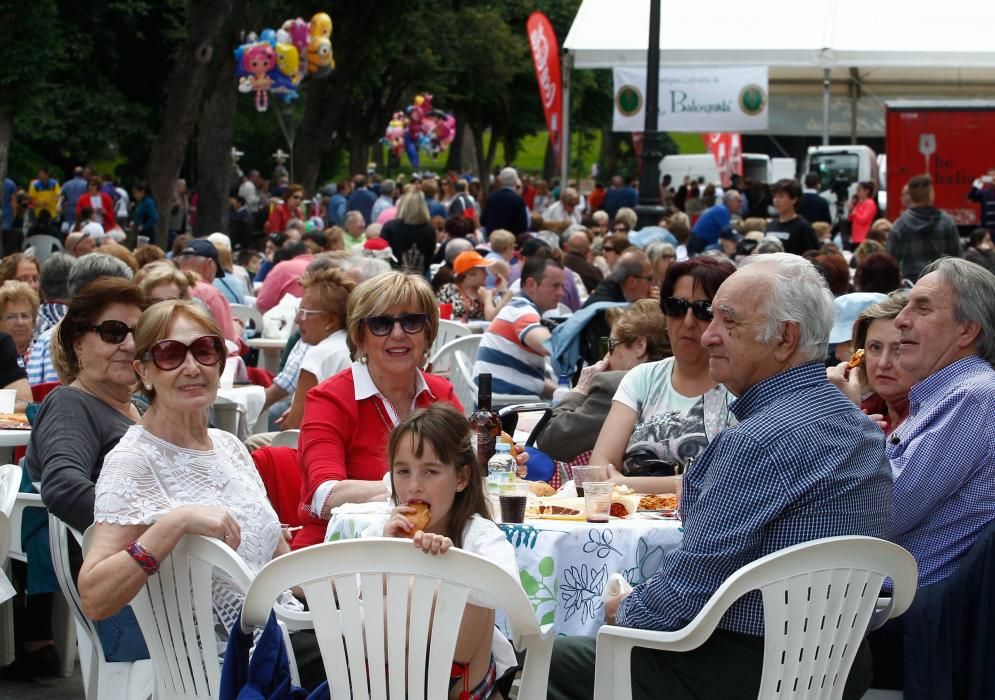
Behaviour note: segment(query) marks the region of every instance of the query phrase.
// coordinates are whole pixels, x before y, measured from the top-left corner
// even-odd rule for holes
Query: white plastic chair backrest
[[[454,354],[454,364],[450,377],[450,381],[453,385],[456,395],[463,407],[464,413],[468,418],[473,412],[476,404],[478,389],[473,379],[472,368],[474,362],[460,351]]]
[[[22,477],[21,467],[13,464],[0,465],[0,512],[9,517],[12,513]]]
[[[444,319],[440,319],[436,338],[431,349],[433,354],[447,343],[457,338],[472,334],[472,330],[469,326],[455,321]]]
[[[23,249],[42,264],[54,251],[64,251],[62,242],[58,238],[51,236],[42,234],[27,237],[23,244]]]
[[[263,321],[262,315],[256,308],[246,305],[233,303],[230,304],[232,317],[241,320],[245,328],[249,328],[249,323],[252,322],[257,335],[262,335]]]
[[[253,575],[234,551],[217,539],[194,535],[184,535],[162,563],[158,573],[150,578],[131,603],[148,648],[155,672],[155,697],[159,700],[217,697],[220,687],[220,664],[212,601],[212,574],[215,568],[225,572],[240,590],[247,590]],[[84,552],[89,548],[92,528],[84,536]]]
[[[454,363],[453,358],[457,352],[467,355],[470,359],[471,365],[474,361],[482,338],[482,334],[471,334],[455,338],[440,346],[436,343],[430,358],[430,363],[433,373],[440,374],[449,374],[453,373]]]
[[[271,447],[290,447],[298,449],[300,429],[289,429],[280,432],[274,437],[271,443]]]
[[[12,533],[9,519],[5,513],[0,512],[0,568],[4,567],[8,558]],[[0,570],[0,577],[4,577],[4,573]],[[4,600],[1,596],[0,600]],[[3,588],[0,588],[1,593]]]
[[[690,626],[698,626],[698,634],[685,640],[690,650],[707,639],[726,611],[738,598],[758,588],[763,596],[765,635],[764,666],[759,698],[784,697],[840,697],[856,652],[866,633],[885,578],[891,578],[894,586],[890,617],[900,615],[911,605],[917,586],[917,567],[914,557],[898,545],[873,537],[846,536],[820,539],[785,548],[744,566],[722,584]]]
[[[448,697],[450,669],[465,603],[471,589],[485,593],[506,613],[513,645],[519,650],[529,649],[519,698],[544,698],[552,637],[541,632],[529,600],[517,579],[483,557],[454,549],[442,556],[427,556],[406,539],[369,538],[320,544],[295,551],[269,562],[257,575],[247,592],[242,615],[243,631],[264,626],[276,598],[289,586],[300,585],[306,594],[333,699],[356,698],[400,698],[437,700]]]

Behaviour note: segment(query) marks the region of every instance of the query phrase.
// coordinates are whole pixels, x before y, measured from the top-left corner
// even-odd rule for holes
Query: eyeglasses
[[[627,227],[623,226],[617,226],[612,228],[613,233],[614,232],[618,232],[625,233],[628,231]]]
[[[151,360],[158,369],[168,371],[175,369],[183,364],[186,359],[188,352],[193,355],[195,361],[204,366],[213,366],[219,363],[224,356],[224,345],[220,338],[214,335],[206,335],[193,340],[189,345],[177,340],[167,339],[156,342],[141,358],[146,361]]]
[[[702,300],[691,302],[683,298],[669,297],[663,300],[662,308],[664,313],[668,316],[675,318],[681,318],[685,316],[689,308],[690,308],[695,318],[702,321],[712,321],[711,301]]]
[[[124,322],[116,320],[107,320],[97,325],[86,327],[87,332],[97,332],[100,336],[102,341],[109,344],[122,344],[130,332],[134,337],[135,328],[127,326]]]
[[[640,279],[651,282],[653,281],[653,279],[652,275],[632,275],[633,278]]]
[[[325,314],[329,312],[322,310],[316,310],[300,308],[295,312],[295,317],[298,317],[305,321],[306,323],[310,316]]]
[[[632,342],[615,338],[608,338],[607,344],[609,354],[613,353],[614,349],[620,345],[623,345]]]
[[[294,194],[296,195],[292,195],[287,199],[292,200],[296,199],[298,200],[302,199],[302,195],[298,195]]]
[[[392,331],[395,324],[399,323],[403,332],[407,334],[416,334],[424,330],[428,319],[427,314],[414,313],[396,317],[384,315],[367,317],[364,322],[372,334],[380,337],[389,335]]]

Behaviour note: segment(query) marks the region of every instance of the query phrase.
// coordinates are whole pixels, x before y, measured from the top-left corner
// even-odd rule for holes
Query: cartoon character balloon
[[[278,31],[268,28],[261,31],[258,37],[251,32],[247,37],[246,42],[235,50],[238,90],[245,93],[254,92],[257,111],[265,111],[268,107],[270,93],[275,94],[288,103],[297,98],[299,86],[305,78],[312,77],[320,78],[329,74],[335,67],[331,40],[332,21],[328,13],[318,12],[307,23],[301,17],[285,20]]]
[[[454,116],[433,107],[433,96],[428,92],[416,96],[412,102],[404,112],[395,112],[386,130],[383,140],[397,157],[404,151],[415,170],[420,168],[420,154],[423,150],[434,159],[441,153],[447,149],[454,139],[456,122]]]

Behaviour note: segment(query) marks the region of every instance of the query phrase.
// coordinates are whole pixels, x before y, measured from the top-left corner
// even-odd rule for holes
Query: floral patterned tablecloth
[[[682,535],[679,520],[613,520],[607,524],[536,519],[520,524],[500,524],[514,548],[522,584],[536,612],[540,625],[552,624],[557,635],[595,635],[604,621],[602,594],[607,580],[612,573],[619,572],[633,585],[641,583],[658,571],[666,553],[680,544]],[[326,534],[326,541],[356,538],[376,515],[364,514],[340,514],[331,519]]]

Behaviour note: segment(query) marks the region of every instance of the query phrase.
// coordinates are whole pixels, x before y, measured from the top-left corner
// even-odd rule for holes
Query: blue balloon
[[[259,40],[269,43],[274,46],[276,45],[277,39],[275,30],[271,28],[267,28],[262,31],[260,35]]]

